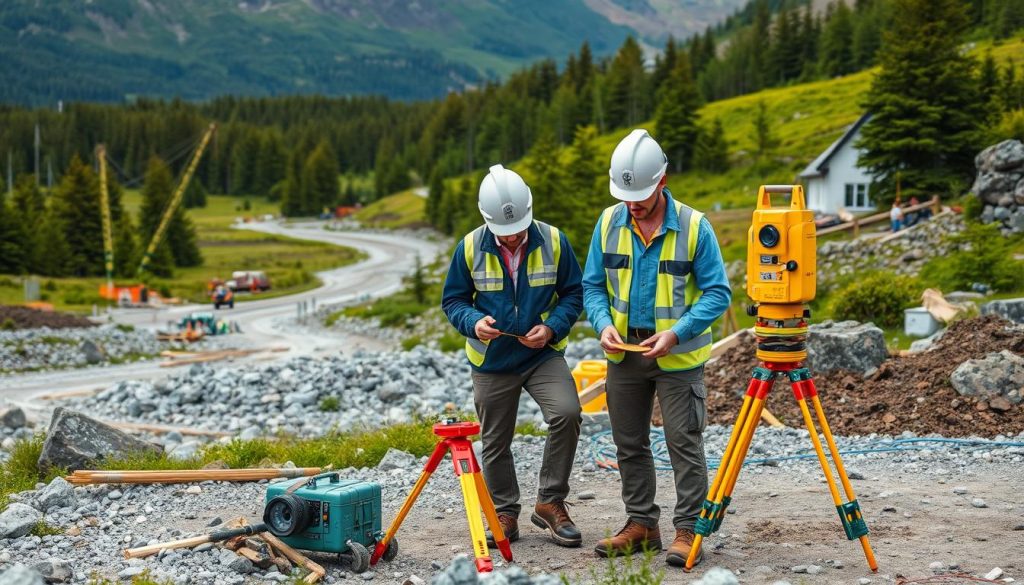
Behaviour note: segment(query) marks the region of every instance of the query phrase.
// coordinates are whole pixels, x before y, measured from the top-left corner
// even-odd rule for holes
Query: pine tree
[[[530,187],[534,197],[537,218],[566,231],[580,209],[579,198],[568,196],[562,180],[562,169],[558,159],[559,153],[558,145],[550,132],[542,132],[534,144],[524,161],[522,172],[524,179]]]
[[[25,270],[31,273],[41,272],[43,246],[41,226],[44,220],[46,212],[46,202],[44,194],[37,186],[33,175],[23,174],[15,181],[15,186],[11,201],[12,213],[21,226],[32,226],[32,229],[25,230],[22,239],[22,254]]]
[[[660,92],[662,86],[666,82],[676,66],[679,54],[686,52],[678,50],[674,37],[670,35],[661,54],[656,56],[651,83],[651,91],[657,96]]]
[[[676,65],[663,85],[655,113],[655,122],[657,139],[668,157],[671,167],[677,172],[682,172],[690,167],[697,135],[696,112],[700,105],[700,97],[692,78],[687,54],[683,53],[676,58]]]
[[[643,57],[641,48],[635,38],[629,35],[614,58],[606,77],[607,89],[607,99],[605,111],[606,122],[613,128],[633,126],[645,118],[648,112],[649,92],[647,88],[647,81],[643,66]]]
[[[853,51],[854,26],[852,14],[844,0],[840,0],[831,17],[827,21],[822,33],[821,50],[821,69],[823,74],[829,77],[835,77],[849,74],[855,70],[855,63]]]
[[[182,200],[182,206],[187,209],[198,208],[202,208],[206,207],[207,201],[207,192],[198,176],[194,176],[187,187]]]
[[[1009,62],[1004,71],[1000,86],[1002,101],[1006,110],[1015,110],[1024,107],[1024,79],[1018,80],[1015,66],[1013,62]]]
[[[890,27],[885,34],[879,56],[881,71],[873,80],[865,105],[874,117],[862,128],[862,136],[856,145],[862,152],[859,163],[873,175],[875,185],[872,191],[882,203],[895,197],[895,173],[900,172],[904,197],[959,193],[966,185],[974,171],[973,159],[980,146],[980,127],[984,120],[983,109],[974,72],[974,59],[960,52],[960,43],[968,22],[965,6],[958,0],[895,0]]]
[[[321,141],[309,156],[303,168],[303,177],[304,199],[306,203],[306,212],[315,215],[320,214],[324,209],[336,206],[340,193],[339,172],[337,160],[327,141]]]
[[[585,126],[577,129],[572,143],[569,147],[562,176],[563,196],[571,198],[580,212],[574,213],[561,227],[568,235],[576,253],[581,260],[585,257],[589,243],[589,235],[593,227],[595,210],[603,209],[610,203],[608,199],[608,179],[606,162],[596,145],[597,129],[593,126]]]
[[[757,111],[754,122],[754,133],[756,144],[756,152],[759,162],[770,156],[774,149],[778,144],[767,109],[767,106],[764,100],[760,100],[757,105]]]
[[[164,234],[148,264],[148,268],[151,273],[158,276],[171,276],[174,266],[196,266],[202,264],[202,258],[197,245],[196,230],[180,205],[173,213]],[[142,191],[143,203],[140,213],[140,230],[143,242],[148,246],[170,202],[174,187],[171,172],[162,160],[154,156],[149,161]]]
[[[694,154],[694,167],[708,172],[719,173],[725,172],[729,168],[728,153],[728,145],[720,119],[714,118],[710,129],[701,129]]]
[[[254,174],[253,192],[260,195],[269,195],[272,188],[279,182],[285,178],[287,158],[283,138],[279,130],[272,129],[262,133],[259,142],[259,147]]]
[[[38,262],[34,269],[37,273],[47,276],[65,276],[72,273],[73,268],[71,250],[65,235],[66,228],[57,211],[52,207],[46,211],[40,231],[40,252]]]
[[[444,178],[440,170],[439,165],[436,164],[429,177],[428,190],[428,195],[425,207],[425,213],[429,224],[437,226],[440,222],[440,218],[439,214],[441,207],[441,203],[444,197],[445,192],[444,183]]]
[[[7,200],[6,189],[2,188],[2,182],[0,182],[0,273],[9,274],[17,274],[22,272],[26,267],[24,243],[27,234],[25,227],[20,221],[19,215],[13,205]]]
[[[74,276],[95,276],[104,274],[104,255],[102,241],[102,222],[100,206],[99,182],[95,172],[76,155],[72,159],[61,180],[51,197],[53,209],[63,233],[63,239],[67,242],[68,255],[62,265]]]
[[[1000,81],[998,68],[991,51],[986,51],[979,71],[978,86],[979,94],[985,105],[985,112],[990,122],[998,119],[1003,106],[999,89]]]

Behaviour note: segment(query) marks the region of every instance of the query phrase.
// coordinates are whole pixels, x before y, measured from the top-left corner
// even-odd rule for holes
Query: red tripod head
[[[480,430],[480,425],[476,422],[464,422],[449,421],[438,423],[433,426],[433,431],[437,436],[448,438],[464,438],[479,434]]]

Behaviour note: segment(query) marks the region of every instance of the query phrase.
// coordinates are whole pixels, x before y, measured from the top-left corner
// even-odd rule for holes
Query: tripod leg
[[[383,537],[376,545],[370,560],[370,565],[375,565],[387,549],[387,545],[397,532],[408,513],[425,486],[430,476],[436,469],[448,450],[448,439],[439,442],[425,465],[424,469],[409,495],[404,502],[395,519],[391,524]]]
[[[481,475],[481,470],[475,457],[470,441],[464,438],[454,438],[449,440],[455,472],[459,478],[473,546],[476,567],[478,572],[493,572],[493,565],[487,546],[483,521],[481,517],[482,505],[475,476]],[[498,529],[494,534],[496,539],[500,535],[505,540],[495,515],[492,531],[496,525]]]
[[[755,368],[741,407],[713,482],[694,528],[695,538],[685,565],[686,572],[692,568],[704,537],[708,536],[719,528],[731,499],[731,494],[754,432],[758,423],[763,404],[773,384],[775,374],[764,368]]]
[[[513,558],[510,543],[504,534],[500,524],[494,504],[481,472],[477,471],[473,475],[477,492],[481,503],[481,507],[485,517],[494,537],[495,543],[503,558],[508,562],[512,562]]]
[[[878,566],[868,539],[868,530],[836,445],[819,400],[816,388],[809,372],[806,367],[790,372],[794,394],[802,413],[814,447],[821,465],[831,494],[848,540],[859,539],[870,569],[876,573]],[[807,401],[810,397],[830,451],[831,456],[849,501],[843,503],[812,419]]]

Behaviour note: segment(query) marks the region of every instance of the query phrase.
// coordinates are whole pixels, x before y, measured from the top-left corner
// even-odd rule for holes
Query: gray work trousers
[[[627,352],[620,364],[609,363],[606,387],[608,409],[621,479],[623,500],[629,519],[649,527],[656,527],[659,521],[660,509],[656,502],[656,476],[650,441],[650,425],[655,394],[659,401],[664,421],[664,435],[674,474],[677,497],[672,524],[678,529],[692,529],[699,514],[708,489],[707,472],[702,433],[706,426],[706,394],[703,378],[703,366],[690,370],[671,372],[661,370],[655,360],[644,358],[636,353]]]
[[[564,500],[569,494],[569,479],[575,456],[582,421],[581,408],[573,379],[564,357],[557,355],[522,374],[487,373],[473,372],[474,400],[481,427],[483,474],[497,511],[518,516],[521,510],[520,493],[511,447],[515,432],[520,394],[525,389],[537,403],[549,428],[538,484],[538,503],[548,503]]]

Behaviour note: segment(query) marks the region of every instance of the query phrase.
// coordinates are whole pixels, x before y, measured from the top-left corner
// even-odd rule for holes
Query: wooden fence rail
[[[859,236],[859,227],[889,220],[890,214],[889,210],[880,213],[860,218],[855,217],[852,221],[825,228],[817,231],[818,236],[845,231],[853,229],[855,237]],[[935,195],[931,200],[904,208],[902,210],[904,214],[922,210],[931,207],[934,215],[941,211],[940,198]]]

